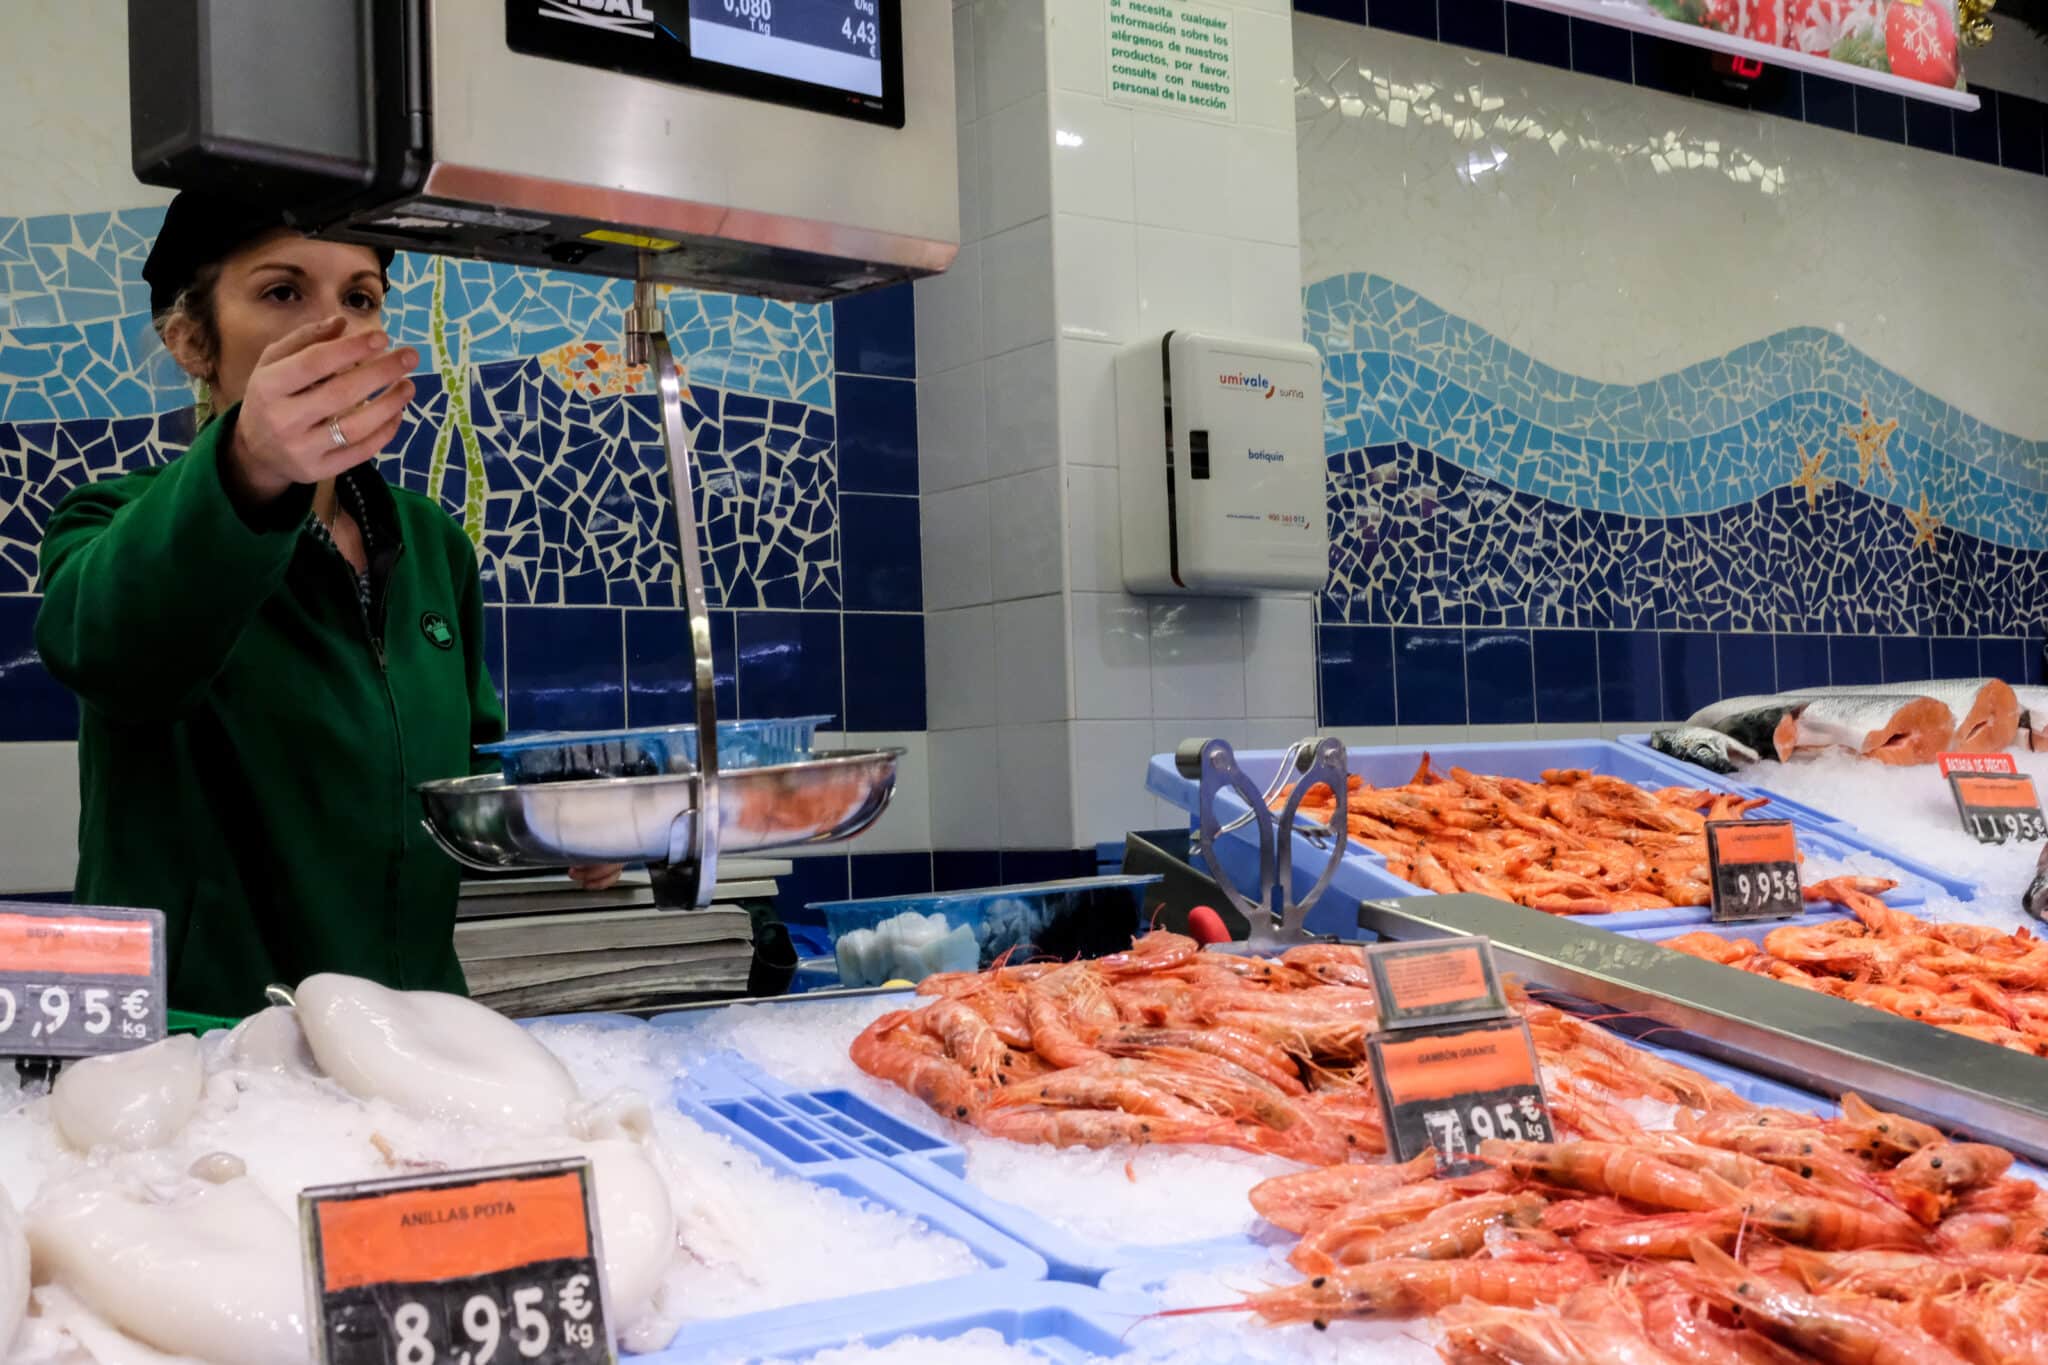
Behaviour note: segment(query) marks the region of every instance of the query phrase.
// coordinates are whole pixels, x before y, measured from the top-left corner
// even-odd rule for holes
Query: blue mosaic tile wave
[[[1943,525],[2004,546],[2048,551],[2048,444],[1998,430],[1920,388],[1831,333],[1815,328],[1791,329],[1681,371],[1632,386],[1595,381],[1561,372],[1392,281],[1363,273],[1320,280],[1305,291],[1307,336],[1325,354],[1326,445],[1332,452],[1402,442],[1435,452],[1514,489],[1575,508],[1665,518],[1717,511],[1756,500],[1807,475],[1821,503],[1853,486],[1902,508],[1934,511]]]
[[[624,282],[403,254],[394,263],[386,327],[426,357],[406,423],[382,463],[387,479],[440,501],[479,545],[494,666],[515,728],[653,723],[687,716],[690,705],[661,445],[654,402],[618,353]],[[714,626],[720,709],[726,715],[827,714],[860,731],[925,728],[912,308],[907,286],[830,306],[802,306],[676,289],[666,299],[672,338],[688,366],[687,423],[700,466],[696,498]],[[54,505],[75,486],[172,459],[189,442],[191,390],[153,337],[138,273],[161,209],[0,221],[0,741],[71,738],[76,704],[43,672],[31,646],[37,546]]]
[[[0,422],[148,416],[190,402],[190,388],[154,339],[140,268],[164,212],[153,208],[90,214],[0,218]],[[616,347],[631,286],[627,281],[401,252],[393,264],[387,327],[394,339],[478,364],[520,358],[593,342]],[[692,383],[831,408],[835,351],[832,308],[677,289],[665,297],[672,342],[688,360]]]
[[[1320,605],[1324,622],[1408,626],[1532,626],[1888,635],[2027,635],[2048,625],[2048,554],[2003,545],[1932,523],[1853,486],[1834,486],[1810,506],[1807,489],[1778,488],[1735,506],[1693,515],[1650,517],[1576,507],[1512,488],[1427,449],[1396,443],[1335,452],[1329,458],[1332,573]]]

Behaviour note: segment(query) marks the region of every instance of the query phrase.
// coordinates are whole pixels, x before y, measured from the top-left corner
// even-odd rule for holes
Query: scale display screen
[[[903,123],[900,0],[506,0],[508,42],[513,51],[901,127]]]

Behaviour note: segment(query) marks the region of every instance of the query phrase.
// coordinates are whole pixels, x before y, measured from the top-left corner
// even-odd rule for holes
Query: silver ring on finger
[[[338,449],[347,447],[350,442],[341,424],[341,420],[338,416],[331,419],[327,429],[333,446]]]

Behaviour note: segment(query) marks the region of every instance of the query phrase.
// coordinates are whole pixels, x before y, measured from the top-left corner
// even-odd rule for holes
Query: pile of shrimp
[[[2014,1158],[1998,1146],[1948,1141],[1937,1129],[1846,1096],[1836,1119],[1723,1101],[1709,1110],[1683,1109],[1676,1129],[1609,1140],[1480,1143],[1478,1174],[1436,1180],[1430,1154],[1406,1164],[1332,1167],[1272,1178],[1250,1192],[1264,1219],[1301,1237],[1288,1261],[1309,1278],[1229,1304],[1168,1313],[1250,1311],[1273,1323],[1430,1316],[1443,1331],[1446,1360],[1511,1365],[1826,1362],[1999,1365],[2048,1359],[2048,1207],[2035,1182],[2007,1174]]]
[[[1854,917],[1812,925],[1785,925],[1770,931],[1760,943],[1699,932],[1663,941],[1662,946],[1797,986],[1846,999],[2023,1052],[2048,1056],[2048,944],[2024,930],[2010,933],[1985,926],[1928,922],[1882,903],[1870,891],[1890,887],[1881,880],[1842,878],[1806,887],[1808,897],[1840,901]]]
[[[1285,1156],[1312,1168],[1263,1182],[1250,1196],[1263,1219],[1300,1239],[1288,1259],[1306,1278],[1232,1304],[1183,1312],[1248,1311],[1274,1323],[1373,1317],[1432,1317],[1452,1362],[1766,1365],[1808,1359],[1929,1365],[2048,1360],[2048,1204],[1999,1147],[1948,1140],[1932,1127],[1846,1096],[1837,1119],[1759,1107],[1724,1086],[1513,987],[1509,992],[1538,1049],[1558,1142],[1482,1141],[1476,1173],[1437,1179],[1434,1155],[1390,1163],[1365,1054],[1376,1011],[1361,948],[1304,944],[1273,960],[1200,952],[1191,939],[1157,931],[1111,958],[932,976],[919,987],[923,1003],[878,1017],[851,1045],[854,1062],[949,1117],[1010,1140],[1068,1146],[1206,1143]],[[1671,1129],[1652,1132],[1638,1115],[1669,1105]]]
[[[1481,775],[1456,766],[1441,774],[1425,754],[1412,780],[1399,787],[1375,788],[1354,774],[1348,781],[1347,822],[1351,837],[1384,856],[1391,874],[1430,892],[1476,892],[1552,913],[1574,915],[1711,904],[1711,887],[1704,828],[1708,820],[1736,819],[1768,803],[1766,799],[1678,787],[1649,792],[1620,778],[1576,769],[1546,769],[1540,782]],[[1304,796],[1300,809],[1328,824],[1335,818],[1335,795],[1319,783]]]
[[[1069,963],[1037,963],[931,976],[917,988],[930,1003],[881,1015],[854,1040],[850,1055],[860,1068],[905,1090],[948,1118],[1013,1141],[1093,1148],[1160,1143],[1211,1144],[1326,1166],[1386,1152],[1387,1142],[1366,1056],[1378,1012],[1360,947],[1315,943],[1291,948],[1277,960],[1201,951],[1190,937],[1153,931],[1126,953]],[[1720,1088],[1554,1008],[1524,998],[1519,1005],[1553,1083],[1552,1110],[1564,1127],[1592,1136],[1633,1129],[1623,1101],[1690,1102]]]

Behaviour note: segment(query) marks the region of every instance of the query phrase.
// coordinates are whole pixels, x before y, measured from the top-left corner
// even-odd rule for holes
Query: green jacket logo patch
[[[452,648],[455,641],[454,632],[445,618],[437,612],[429,611],[422,615],[419,622],[421,633],[433,646],[444,651]]]

